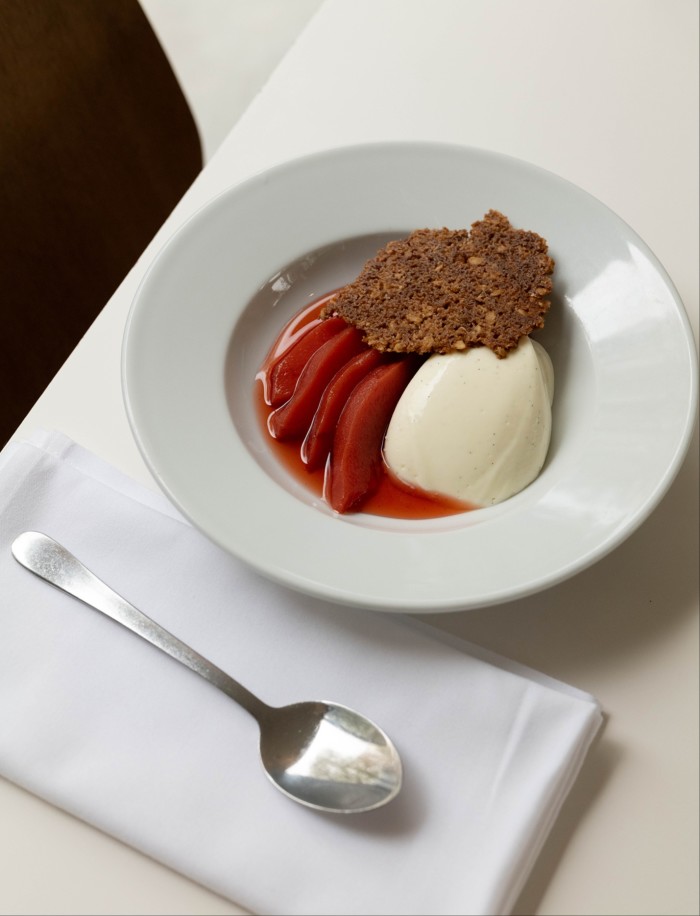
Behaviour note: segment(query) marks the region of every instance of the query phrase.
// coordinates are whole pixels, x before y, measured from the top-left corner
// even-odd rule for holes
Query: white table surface
[[[59,429],[145,483],[151,480],[132,439],[121,400],[119,361],[124,324],[136,286],[159,248],[185,218],[218,191],[269,165],[314,150],[371,140],[426,139],[456,142],[504,152],[545,167],[591,192],[628,222],[656,253],[676,284],[698,337],[698,5],[690,0],[327,0],[169,219],[17,431],[18,438],[38,427]],[[515,908],[517,914],[681,914],[698,912],[698,461],[697,429],[690,453],[667,496],[645,524],[615,552],[575,578],[540,595],[495,608],[429,618],[431,622],[597,695],[609,718]],[[242,910],[10,784],[0,780],[0,912],[5,913],[238,913]]]

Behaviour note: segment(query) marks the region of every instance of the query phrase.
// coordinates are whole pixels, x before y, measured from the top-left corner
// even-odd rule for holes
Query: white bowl
[[[134,436],[157,482],[183,514],[215,542],[267,576],[294,589],[345,604],[400,612],[440,612],[490,605],[536,592],[575,574],[612,550],[646,518],[670,485],[686,452],[695,416],[697,368],[693,339],[682,303],[659,262],[634,232],[605,206],[570,183],[527,163],[477,149],[421,143],[391,143],[333,150],[286,163],[226,191],[194,215],[161,250],[137,292],[126,328],[123,352],[123,393]],[[537,335],[552,357],[555,373],[553,436],[546,465],[535,483],[502,504],[443,519],[406,522],[363,514],[337,516],[280,467],[256,421],[252,382],[266,351],[286,320],[310,300],[351,280],[379,246],[418,227],[466,228],[491,208],[504,212],[514,225],[544,235],[556,262],[552,304],[545,329]]]

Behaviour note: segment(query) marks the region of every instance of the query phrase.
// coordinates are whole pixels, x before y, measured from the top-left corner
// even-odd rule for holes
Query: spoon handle
[[[12,554],[20,564],[41,578],[116,621],[204,678],[222,691],[259,720],[270,708],[239,683],[144,614],[105,584],[63,546],[45,534],[28,531],[18,536],[12,544]]]

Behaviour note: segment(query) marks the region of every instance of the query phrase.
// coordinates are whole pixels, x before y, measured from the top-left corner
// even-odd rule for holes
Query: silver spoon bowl
[[[129,629],[207,680],[240,705],[257,720],[260,730],[260,753],[264,768],[271,781],[287,796],[311,808],[336,813],[359,813],[379,808],[394,798],[400,790],[402,778],[401,760],[392,742],[380,728],[359,713],[339,704],[320,701],[303,702],[281,707],[269,706],[224,672],[171,634],[120,596],[89,570],[63,546],[45,534],[29,531],[18,536],[12,544],[12,554],[18,562],[41,578],[75,597]]]

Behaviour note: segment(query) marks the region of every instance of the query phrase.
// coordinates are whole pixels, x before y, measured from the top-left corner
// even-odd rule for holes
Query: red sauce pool
[[[259,422],[271,449],[279,461],[291,475],[316,496],[323,497],[325,474],[324,468],[309,472],[300,455],[301,440],[280,442],[269,433],[267,421],[272,409],[265,401],[264,380],[266,372],[277,356],[285,349],[310,325],[318,322],[320,312],[327,301],[334,296],[336,291],[332,291],[313,302],[296,315],[284,328],[268,354],[256,378],[254,392],[254,404]],[[476,507],[443,496],[429,494],[411,487],[398,480],[385,464],[383,476],[377,491],[364,502],[359,511],[380,516],[407,519],[426,519],[443,517],[468,511]]]

